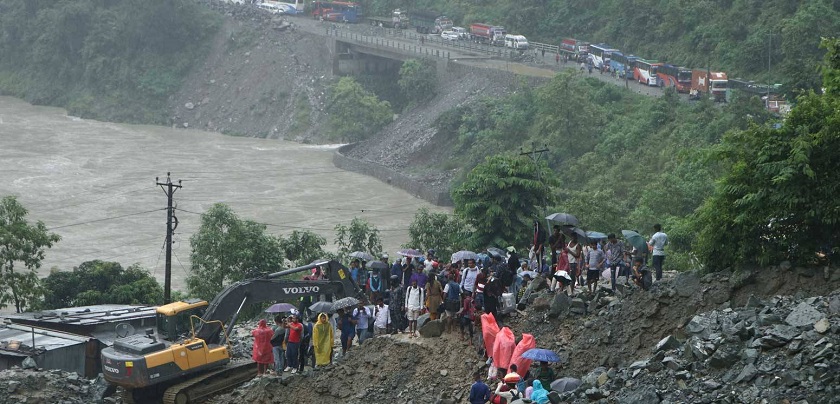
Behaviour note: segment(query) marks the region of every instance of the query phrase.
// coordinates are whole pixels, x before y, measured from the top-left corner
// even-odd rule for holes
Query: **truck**
[[[451,19],[435,11],[423,10],[417,10],[409,13],[410,26],[413,26],[418,33],[425,34],[440,34],[442,31],[451,29],[454,25]]]
[[[323,1],[317,0],[312,2],[312,10],[311,14],[313,18],[327,21],[349,23],[358,23],[363,17],[362,9],[359,4],[354,2],[334,1]]]
[[[409,18],[406,12],[399,9],[392,10],[391,17],[366,17],[371,26],[380,26],[398,29],[408,28],[410,24]]]
[[[565,53],[569,60],[576,61],[583,61],[587,56],[589,52],[589,43],[572,38],[563,38],[559,47],[560,52]]]
[[[470,25],[470,39],[477,43],[484,43],[499,46],[504,46],[505,41],[504,41],[506,33],[505,28],[501,26],[497,26],[481,23],[474,23]]]
[[[693,69],[692,72],[690,96],[697,98],[704,95],[708,95],[717,102],[726,102],[727,95],[728,81],[726,72],[713,72],[708,70],[698,69]]]
[[[231,345],[228,339],[242,310],[256,304],[282,300],[297,301],[303,297],[352,297],[363,300],[363,292],[353,280],[347,268],[335,261],[320,260],[308,265],[277,272],[258,278],[237,282],[225,288],[209,303],[198,299],[167,304],[156,309],[156,328],[145,329],[145,334],[135,334],[116,339],[112,346],[102,350],[101,357],[104,377],[109,384],[123,388],[123,403],[145,403],[162,401],[166,404],[188,404],[202,401],[208,397],[252,378],[256,375],[256,365],[253,361],[234,359],[231,353]],[[288,275],[307,272],[320,267],[326,279],[297,281],[282,278]]]
[[[505,47],[511,48],[519,50],[528,50],[529,44],[527,39],[524,35],[519,35],[507,34],[505,37]]]

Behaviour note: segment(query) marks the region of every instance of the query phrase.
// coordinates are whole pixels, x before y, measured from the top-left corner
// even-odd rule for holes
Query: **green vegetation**
[[[404,98],[411,104],[423,103],[432,99],[437,93],[437,78],[435,65],[429,60],[420,60],[413,59],[404,61],[400,69],[398,85]]]
[[[342,77],[329,88],[329,97],[326,109],[329,115],[328,122],[329,135],[332,139],[347,142],[358,142],[371,136],[394,119],[390,103],[379,100],[376,95],[366,90],[351,77]]]
[[[207,53],[209,41],[220,25],[220,17],[198,3],[190,0],[109,1],[89,0],[38,1],[34,0],[0,0],[0,93],[19,97],[36,104],[46,104],[66,107],[71,114],[114,121],[157,123],[167,123],[166,101],[177,89],[194,64]]]
[[[71,271],[52,271],[42,282],[44,297],[42,309],[53,309],[69,307],[104,304],[139,304],[154,305],[163,303],[163,288],[147,270],[135,265],[125,269],[117,262],[106,262],[97,260],[82,263]]]
[[[829,50],[825,78],[826,94],[820,95],[811,92],[801,97],[779,129],[753,124],[747,130],[730,132],[714,150],[714,157],[726,166],[713,194],[697,212],[695,225],[699,232],[696,244],[698,255],[713,270],[737,265],[762,264],[788,259],[795,262],[806,263],[817,260],[816,252],[836,256],[840,240],[840,203],[836,200],[840,187],[840,172],[837,167],[840,138],[840,40],[825,40],[825,45]]]
[[[362,3],[372,15],[384,15],[394,8],[411,9],[433,9],[445,13],[459,25],[466,27],[474,21],[502,25],[510,32],[523,34],[533,41],[557,44],[563,37],[573,37],[594,43],[605,43],[638,56],[684,66],[726,71],[733,77],[744,77],[766,83],[769,78],[790,88],[818,88],[819,76],[816,69],[823,54],[818,47],[821,36],[836,35],[840,30],[840,6],[835,0],[815,0],[796,2],[781,0],[758,1],[752,0],[711,1],[707,0],[640,0],[629,2],[622,0],[587,1],[575,0],[530,0],[515,2],[500,0],[478,1],[456,0],[367,0]],[[768,75],[768,41],[771,49],[772,73]]]
[[[671,92],[660,98],[647,97],[571,72],[563,72],[543,87],[532,89],[523,86],[509,97],[485,99],[443,114],[436,124],[441,138],[448,139],[452,151],[447,160],[458,159],[463,169],[452,190],[457,212],[482,234],[473,246],[482,247],[495,243],[491,237],[500,237],[500,242],[517,242],[529,232],[531,220],[541,216],[536,208],[543,202],[532,194],[534,189],[491,189],[496,182],[502,183],[512,173],[520,176],[525,167],[534,167],[528,157],[513,156],[520,151],[546,146],[550,151],[542,158],[552,171],[541,178],[553,187],[554,202],[548,200],[546,212],[573,212],[589,230],[617,232],[623,229],[637,229],[648,235],[654,223],[662,223],[672,242],[669,267],[688,268],[692,258],[689,253],[695,234],[687,219],[714,189],[714,181],[726,168],[710,154],[727,130],[747,129],[751,125],[766,125],[771,119],[758,99],[736,99],[724,108],[707,101],[693,103],[679,102]],[[514,170],[489,170],[487,166],[475,169],[484,160],[486,156],[501,156]],[[519,219],[500,222],[486,213],[507,210],[519,215]],[[487,187],[486,191],[465,199],[465,189]],[[515,193],[529,201],[504,201]],[[478,204],[467,212],[468,203]],[[491,165],[501,158],[489,159]]]
[[[275,272],[283,268],[284,257],[281,239],[266,232],[266,225],[252,221],[240,219],[226,204],[217,203],[201,216],[201,224],[198,231],[190,237],[191,253],[191,271],[186,280],[190,295],[209,301],[227,285],[238,280],[253,278]]]
[[[458,216],[441,213],[433,213],[424,207],[417,210],[409,229],[409,242],[403,247],[408,248],[414,248],[424,251],[431,249],[436,249],[436,255],[440,257],[448,257],[455,252],[468,247],[463,240],[469,239],[468,225]]]
[[[455,214],[461,216],[475,230],[470,234],[468,245],[476,247],[516,245],[527,244],[528,234],[526,230],[540,214],[542,203],[553,203],[552,188],[556,185],[556,181],[546,166],[534,164],[531,160],[517,156],[498,155],[490,157],[470,171],[465,182],[453,190],[452,195],[455,205]]]
[[[46,250],[61,239],[58,235],[49,232],[43,222],[39,221],[31,225],[26,218],[28,211],[12,196],[8,196],[0,200],[0,308],[8,307],[12,303],[19,314],[36,303],[42,294],[41,286],[36,271],[40,266]]]
[[[338,258],[343,261],[347,260],[351,252],[358,251],[367,252],[375,256],[377,256],[382,253],[382,244],[379,230],[365,220],[354,217],[349,226],[338,223],[335,227],[336,236],[334,242],[338,248]]]

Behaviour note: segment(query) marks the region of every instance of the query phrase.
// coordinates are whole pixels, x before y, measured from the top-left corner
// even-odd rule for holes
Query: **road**
[[[554,55],[549,53],[543,55],[535,51],[527,51],[529,62],[525,63],[510,60],[509,55],[512,50],[488,45],[476,44],[469,41],[449,41],[441,39],[439,35],[424,35],[408,30],[398,30],[375,27],[365,24],[341,24],[318,21],[306,16],[290,16],[286,18],[295,25],[295,29],[321,36],[336,36],[345,40],[358,41],[384,48],[422,55],[440,55],[458,63],[483,68],[491,68],[504,71],[508,71],[521,75],[539,77],[552,77],[564,69],[579,69],[579,65],[570,62],[557,64]],[[638,94],[656,97],[662,96],[663,92],[661,88],[641,85],[632,80],[628,82],[610,75],[594,72],[583,74],[630,90]],[[681,93],[680,98],[687,101],[687,95]]]

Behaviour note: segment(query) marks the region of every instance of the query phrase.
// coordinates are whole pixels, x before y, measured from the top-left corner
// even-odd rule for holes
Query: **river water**
[[[96,259],[119,262],[125,267],[136,262],[149,269],[162,283],[164,270],[165,210],[167,199],[162,189],[155,184],[155,176],[164,181],[168,171],[184,186],[174,193],[179,223],[174,237],[172,265],[173,288],[182,288],[189,270],[190,238],[200,224],[200,214],[217,202],[225,202],[242,218],[268,224],[269,233],[285,235],[294,230],[311,230],[326,238],[331,250],[336,223],[348,224],[354,216],[367,220],[380,229],[384,246],[391,256],[408,239],[407,229],[417,209],[425,206],[435,211],[445,211],[399,189],[366,176],[338,169],[330,163],[334,146],[312,146],[283,141],[223,136],[216,133],[151,126],[118,124],[86,120],[68,116],[63,109],[33,106],[14,98],[0,97],[0,197],[14,194],[29,211],[29,221],[41,220],[63,239],[47,252],[40,273],[43,277],[53,268],[69,270],[83,262]]]

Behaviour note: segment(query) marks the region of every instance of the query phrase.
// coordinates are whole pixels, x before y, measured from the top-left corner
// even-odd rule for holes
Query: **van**
[[[522,50],[528,49],[529,45],[527,40],[525,36],[520,35],[507,34],[505,37],[505,47]]]
[[[451,30],[452,31],[457,34],[459,39],[465,40],[469,38],[469,33],[467,29],[462,27],[459,27],[455,26],[457,27],[452,27]]]

